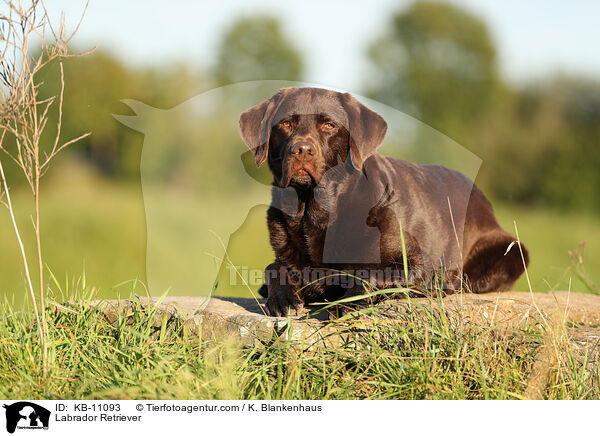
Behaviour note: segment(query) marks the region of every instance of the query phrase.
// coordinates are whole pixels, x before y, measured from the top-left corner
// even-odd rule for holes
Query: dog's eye
[[[331,122],[324,122],[322,126],[324,130],[331,130],[335,128],[335,124]]]
[[[286,128],[291,128],[292,124],[291,121],[287,120],[283,120],[285,121],[280,122],[280,126]]]

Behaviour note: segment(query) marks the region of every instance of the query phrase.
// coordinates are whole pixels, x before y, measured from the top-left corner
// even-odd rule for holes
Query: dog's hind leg
[[[464,263],[463,271],[469,291],[477,293],[496,291],[506,291],[511,289],[518,278],[524,271],[523,258],[524,258],[526,266],[529,261],[529,256],[525,247],[521,245],[523,259],[521,255],[521,251],[514,236],[502,231],[484,234],[472,246]]]

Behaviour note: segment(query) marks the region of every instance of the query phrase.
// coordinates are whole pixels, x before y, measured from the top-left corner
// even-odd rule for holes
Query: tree
[[[215,74],[218,84],[222,85],[244,81],[281,79],[286,80],[300,80],[302,72],[302,60],[298,51],[288,39],[284,36],[276,19],[265,16],[257,16],[238,20],[225,35],[220,46]]]
[[[155,70],[147,68],[130,69],[109,52],[97,50],[92,54],[83,58],[64,60],[64,71],[65,79],[69,84],[64,94],[64,110],[70,114],[63,124],[62,129],[65,135],[71,136],[78,132],[92,130],[92,134],[77,147],[77,151],[104,174],[113,177],[138,177],[142,138],[138,133],[126,128],[114,119],[112,114],[123,111],[122,99],[135,99],[155,107],[168,108],[176,105],[193,95],[195,88],[204,83],[199,73],[193,72],[182,66],[178,65]],[[48,65],[46,69],[40,72],[40,97],[49,97],[57,93],[57,79],[60,73],[57,61]],[[58,113],[50,109],[49,114],[50,130],[55,123]]]
[[[600,135],[600,85],[597,81],[568,77],[557,77],[547,81],[534,83],[514,92],[510,113],[499,120],[489,136],[493,144],[490,148],[487,176],[491,190],[495,196],[523,203],[544,203],[561,207],[600,210],[600,174],[598,170],[600,163],[600,147],[598,147]]]
[[[123,108],[119,100],[129,96],[133,92],[135,83],[133,74],[110,55],[101,51],[97,51],[86,58],[71,59],[64,61],[64,76],[69,85],[64,94],[64,110],[71,115],[63,124],[62,129],[65,135],[71,136],[77,132],[94,130],[92,134],[77,147],[79,153],[83,154],[105,173],[112,174],[118,172],[117,165],[123,165],[119,160],[119,145],[127,142],[125,136],[129,133],[114,120],[111,114]],[[59,73],[57,62],[52,62],[40,75],[40,96],[44,98],[54,95],[57,91],[56,84]],[[50,110],[49,116],[52,127],[58,115],[56,111]]]
[[[485,24],[477,18],[453,5],[431,2],[416,2],[407,9],[400,12],[393,18],[390,29],[370,46],[368,55],[373,65],[374,75],[368,82],[375,85],[367,89],[367,94],[373,98],[406,111],[424,122],[456,139],[464,140],[470,127],[490,108],[499,84],[496,61],[496,51]]]

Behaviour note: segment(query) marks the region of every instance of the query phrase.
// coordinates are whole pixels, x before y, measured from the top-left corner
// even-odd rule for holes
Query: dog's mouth
[[[315,181],[314,177],[311,171],[305,167],[301,167],[295,171],[292,175],[291,179],[291,183],[304,186],[309,185],[313,185]]]
[[[294,168],[289,168],[287,177],[284,178],[284,186],[288,186],[291,185],[300,187],[305,188],[309,186],[316,186],[317,184],[315,174],[315,170],[305,165],[301,165]]]

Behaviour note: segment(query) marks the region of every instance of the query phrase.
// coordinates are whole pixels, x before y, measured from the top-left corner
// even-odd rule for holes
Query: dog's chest
[[[305,261],[311,266],[318,266],[322,264],[323,252],[328,222],[329,218],[329,214],[317,205],[309,201],[303,204],[299,214],[293,217],[289,217],[287,221],[288,229],[290,237],[290,243],[294,244],[294,249],[304,254]]]
[[[287,217],[289,241],[292,246],[293,251],[300,254],[299,259],[305,266],[318,267],[331,265],[358,264],[380,264],[380,233],[373,223],[367,224],[370,207],[369,196],[363,195],[349,196],[331,196],[333,201],[325,202],[324,199],[329,197],[312,198],[300,203],[297,214]]]

